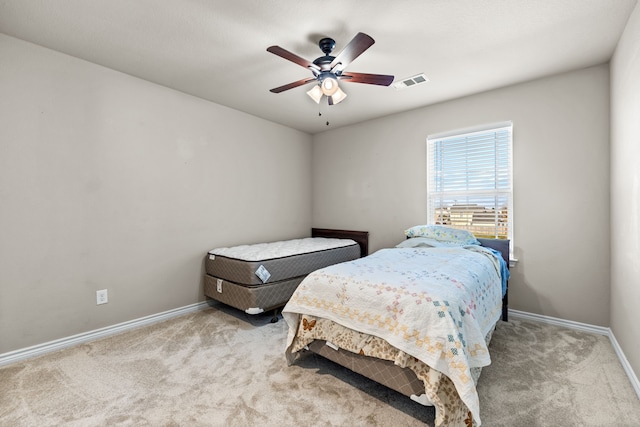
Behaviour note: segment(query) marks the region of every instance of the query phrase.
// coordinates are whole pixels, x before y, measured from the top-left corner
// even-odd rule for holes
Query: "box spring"
[[[309,350],[353,371],[390,388],[406,396],[419,396],[424,394],[425,387],[423,382],[416,376],[414,372],[407,368],[401,368],[392,361],[357,354],[341,349],[334,349],[326,345],[325,340],[316,340],[308,345]]]
[[[204,285],[205,287],[205,295],[216,300],[233,307],[244,311],[249,314],[257,314],[282,306],[286,303],[305,276],[301,276],[276,282],[271,282],[260,285],[245,285],[232,282],[209,275],[205,275]]]

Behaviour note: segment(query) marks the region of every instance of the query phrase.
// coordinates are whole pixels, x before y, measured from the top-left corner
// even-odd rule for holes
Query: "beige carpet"
[[[270,316],[250,316],[227,307],[215,305],[211,308],[168,321],[0,368],[0,426],[319,426],[406,426],[433,425],[434,411],[312,354],[287,367],[283,353],[287,325],[282,319],[276,324],[269,323]],[[520,320],[498,324],[491,346],[493,365],[484,369],[478,385],[484,426],[639,426],[640,403],[606,337]]]

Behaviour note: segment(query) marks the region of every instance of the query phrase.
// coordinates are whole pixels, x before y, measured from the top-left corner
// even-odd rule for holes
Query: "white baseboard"
[[[618,357],[626,373],[630,380],[639,399],[640,399],[640,382],[634,371],[628,361],[617,341],[612,331],[609,335],[609,338]]]
[[[179,316],[209,307],[208,302],[204,301],[193,304],[121,323],[64,338],[21,349],[6,353],[0,354],[0,366],[16,362],[76,345],[112,335],[130,330],[143,326],[167,320],[171,318]]]
[[[611,333],[610,328],[591,325],[583,323],[571,321],[553,317],[536,314],[515,310],[509,309],[508,312],[509,317],[518,318],[565,327],[586,332],[609,336]]]
[[[597,326],[546,316],[509,309],[508,313],[510,317],[540,322],[568,328],[607,336],[612,344],[617,356],[639,399],[640,399],[640,382],[618,343],[613,333],[610,328]]]

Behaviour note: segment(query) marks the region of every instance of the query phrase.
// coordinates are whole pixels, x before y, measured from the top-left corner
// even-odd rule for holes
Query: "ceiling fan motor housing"
[[[326,56],[320,57],[313,61],[313,63],[319,67],[321,71],[325,72],[326,71],[330,71],[330,66],[333,61],[335,57],[328,55]]]

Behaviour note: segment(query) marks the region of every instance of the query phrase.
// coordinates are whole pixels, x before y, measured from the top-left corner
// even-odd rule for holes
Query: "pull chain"
[[[318,104],[318,116],[321,117],[322,117],[322,113],[320,104]],[[327,119],[326,124],[327,127],[328,125],[329,127],[330,123]]]
[[[322,113],[319,106],[319,110],[318,115],[320,118],[322,115]],[[328,125],[329,127],[330,123],[327,119],[326,124],[327,127]]]
[[[318,116],[321,117],[322,115],[320,104],[318,104],[319,110]],[[327,119],[326,124],[327,127],[328,125],[329,127],[330,123]]]

